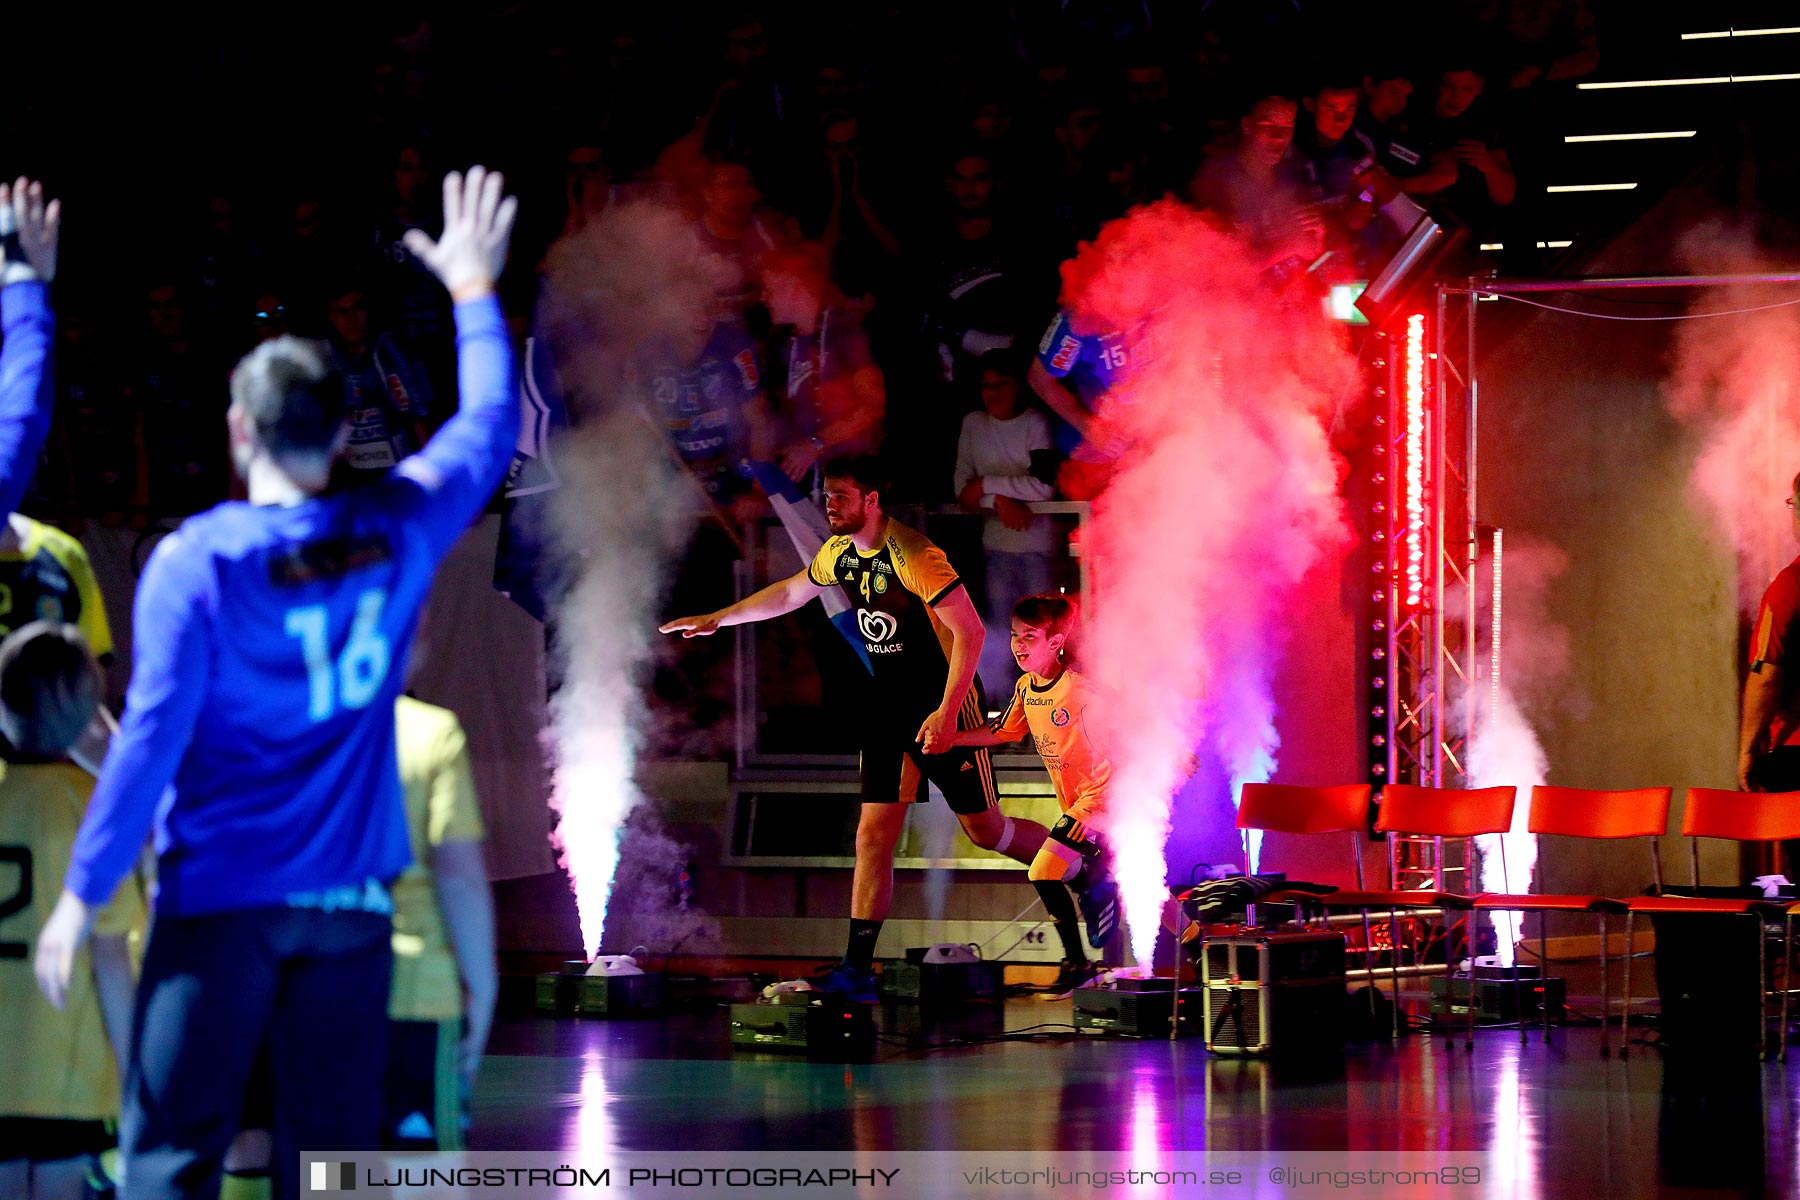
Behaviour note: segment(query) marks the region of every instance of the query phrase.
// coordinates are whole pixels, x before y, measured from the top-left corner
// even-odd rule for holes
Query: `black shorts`
[[[926,782],[936,785],[954,813],[970,816],[999,806],[988,748],[961,748],[942,754],[926,754],[913,736],[931,710],[896,711],[877,717],[860,757],[861,798],[864,803],[912,803],[927,799]],[[972,685],[957,716],[959,730],[981,729],[986,720],[980,686]]]
[[[89,1120],[0,1117],[0,1162],[23,1160],[34,1162],[52,1162],[96,1155],[116,1145],[116,1136],[108,1121]]]

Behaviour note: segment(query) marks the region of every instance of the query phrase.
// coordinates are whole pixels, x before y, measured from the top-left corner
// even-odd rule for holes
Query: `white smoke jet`
[[[697,486],[677,468],[665,437],[629,395],[632,356],[677,336],[706,318],[727,265],[703,251],[691,226],[677,210],[651,200],[612,207],[548,255],[539,335],[550,337],[573,426],[554,446],[563,484],[551,497],[549,544],[563,584],[555,603],[553,656],[560,682],[550,705],[555,844],[570,875],[586,950],[599,951],[625,820],[643,798],[633,780],[644,716],[643,682],[659,642],[656,617],[672,565],[684,550],[699,514]]]
[[[552,805],[560,816],[554,835],[574,885],[585,947],[598,951],[625,818],[642,800],[633,780],[644,709],[641,682],[653,656],[654,620],[670,564],[687,544],[697,512],[691,493],[674,474],[662,436],[632,411],[610,411],[567,437],[561,453],[565,479],[553,507],[553,527],[565,561],[575,564],[571,583],[558,608],[553,653],[561,668],[561,683],[550,704],[555,763]]]
[[[1527,893],[1536,866],[1536,841],[1528,831],[1530,788],[1547,782],[1548,760],[1536,734],[1510,690],[1504,683],[1491,707],[1485,704],[1477,719],[1475,735],[1469,747],[1469,774],[1471,787],[1514,786],[1519,790],[1510,833],[1477,837],[1476,844],[1481,857],[1480,880],[1483,892]],[[1496,932],[1497,954],[1503,965],[1513,965],[1523,914],[1496,910],[1491,914]]]
[[[1100,687],[1099,709],[1115,771],[1109,825],[1135,958],[1148,965],[1167,895],[1165,857],[1171,798],[1200,752],[1221,764],[1235,804],[1243,783],[1268,779],[1276,767],[1274,673],[1287,633],[1287,601],[1306,570],[1348,542],[1337,486],[1341,472],[1327,438],[1327,415],[1352,375],[1341,335],[1310,297],[1272,294],[1245,251],[1206,217],[1170,200],[1140,209],[1111,224],[1064,269],[1064,299],[1082,332],[1144,328],[1156,351],[1108,394],[1099,413],[1104,437],[1130,447],[1094,510],[1091,534],[1096,592],[1082,659]]]
[[[1482,891],[1528,893],[1536,866],[1536,840],[1528,831],[1530,789],[1548,782],[1548,757],[1526,708],[1542,711],[1572,703],[1563,688],[1569,660],[1568,631],[1550,615],[1549,586],[1568,566],[1567,554],[1542,539],[1515,535],[1508,541],[1496,530],[1490,554],[1477,572],[1477,621],[1490,648],[1485,677],[1476,683],[1474,727],[1467,752],[1470,787],[1514,786],[1519,790],[1510,833],[1477,837]],[[1522,914],[1498,911],[1492,913],[1500,961],[1511,966],[1522,927]],[[1461,697],[1456,697],[1451,709],[1461,712]],[[1452,595],[1447,602],[1457,606],[1462,600]]]
[[[1677,323],[1665,396],[1671,413],[1701,433],[1702,442],[1690,480],[1691,491],[1736,555],[1739,605],[1746,614],[1754,614],[1765,586],[1793,555],[1789,513],[1781,504],[1800,468],[1800,307],[1789,306]],[[1691,267],[1711,273],[1769,272],[1781,268],[1758,250],[1753,233],[1741,227],[1714,221],[1692,230],[1681,242],[1682,257]],[[1760,285],[1696,289],[1690,309],[1697,312],[1756,308],[1794,299],[1793,285]]]

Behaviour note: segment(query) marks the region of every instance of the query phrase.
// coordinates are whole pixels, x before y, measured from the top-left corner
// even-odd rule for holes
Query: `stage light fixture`
[[[1720,39],[1742,37],[1787,35],[1800,34],[1800,27],[1769,27],[1748,29],[1732,29],[1686,33],[1680,35],[1682,41]]]
[[[1466,235],[1466,231],[1441,225],[1428,214],[1421,211],[1396,252],[1356,298],[1355,306],[1373,324],[1380,325],[1404,304],[1411,291],[1431,278],[1435,266],[1451,253]]]
[[[1416,313],[1408,317],[1405,367],[1406,389],[1406,582],[1405,603],[1408,608],[1416,608],[1422,603],[1424,582],[1425,508],[1424,465],[1425,449],[1424,314]]]
[[[1501,657],[1503,622],[1502,588],[1503,576],[1503,529],[1495,528],[1492,539],[1490,673],[1490,720],[1499,712],[1501,677]]]
[[[1639,132],[1581,135],[1565,135],[1564,142],[1569,144],[1582,143],[1675,139],[1691,138],[1697,135],[1697,130],[1680,131]]]
[[[1577,84],[1578,90],[1602,90],[1765,82],[1800,80],[1800,73],[1772,73],[1740,76],[1683,77],[1662,79],[1613,81]]]

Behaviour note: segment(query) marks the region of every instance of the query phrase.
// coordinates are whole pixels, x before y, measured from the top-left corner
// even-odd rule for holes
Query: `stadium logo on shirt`
[[[1072,366],[1078,355],[1081,343],[1071,336],[1064,334],[1050,363],[1051,370],[1066,371]]]
[[[1065,708],[1056,708],[1051,715],[1052,724],[1057,727],[1061,727],[1065,726],[1069,723],[1070,717],[1069,711]]]
[[[857,618],[859,629],[873,651],[897,632],[898,622],[891,614],[859,608],[857,612]]]

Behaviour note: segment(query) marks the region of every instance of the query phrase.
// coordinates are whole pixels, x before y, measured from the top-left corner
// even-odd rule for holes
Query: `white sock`
[[[1011,845],[1014,838],[1016,828],[1014,820],[1009,817],[1003,817],[1003,830],[994,847],[995,852],[1005,854]]]

